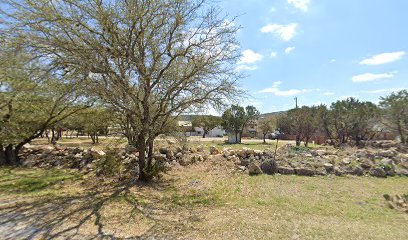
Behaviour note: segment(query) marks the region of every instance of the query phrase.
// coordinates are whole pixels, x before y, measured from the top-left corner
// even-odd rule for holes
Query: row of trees
[[[325,136],[330,140],[333,145],[339,145],[347,143],[352,143],[358,146],[361,145],[362,140],[370,140],[379,132],[386,130],[394,131],[399,135],[402,143],[407,143],[408,127],[408,92],[403,90],[382,98],[378,106],[370,102],[360,101],[354,98],[334,102],[329,108],[324,105],[291,109],[285,114],[277,118],[277,127],[281,132],[289,134],[296,135],[296,144],[299,146],[302,140],[307,145],[312,137],[317,134]]]
[[[231,19],[227,21],[219,9],[203,0],[160,1],[150,0],[119,1],[81,0],[42,1],[20,0],[2,0],[0,14],[0,32],[2,55],[5,51],[10,56],[2,56],[0,83],[1,96],[0,155],[2,163],[18,163],[17,157],[21,146],[42,134],[46,129],[84,109],[89,108],[95,101],[111,111],[125,128],[129,143],[139,149],[139,180],[151,180],[153,169],[153,142],[156,137],[169,129],[180,114],[199,111],[204,107],[212,106],[218,108],[225,106],[225,99],[235,99],[241,93],[236,83],[242,77],[234,68],[240,56],[236,34],[239,28]],[[14,59],[12,63],[6,63],[10,59]]]
[[[296,135],[296,145],[299,147],[302,141],[306,147],[315,135],[323,136],[328,139],[330,143],[334,145],[351,144],[361,147],[363,140],[371,140],[379,133],[385,131],[397,133],[402,143],[408,144],[408,90],[402,90],[381,98],[378,106],[372,102],[364,101],[360,101],[354,98],[336,101],[329,106],[323,105],[309,107],[305,106],[298,108],[292,109],[283,114],[275,115],[260,116],[259,110],[252,106],[243,107],[236,105],[232,105],[222,116],[222,125],[227,132],[235,135],[236,142],[238,143],[245,127],[252,121],[256,121],[258,132],[262,133],[264,142],[267,135],[276,131],[285,134]]]

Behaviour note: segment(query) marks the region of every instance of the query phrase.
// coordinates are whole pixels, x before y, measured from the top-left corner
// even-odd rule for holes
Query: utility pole
[[[295,102],[296,106],[295,104],[296,108],[298,108],[298,98],[296,97],[294,98]]]

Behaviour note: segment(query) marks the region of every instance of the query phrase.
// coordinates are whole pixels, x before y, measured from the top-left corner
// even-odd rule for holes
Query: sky
[[[217,3],[228,14],[230,19],[237,15],[236,24],[242,26],[237,36],[242,54],[241,58],[237,64],[237,70],[248,76],[241,80],[241,85],[251,96],[240,104],[244,105],[254,105],[263,113],[287,110],[295,106],[295,97],[297,97],[299,106],[323,104],[329,105],[335,101],[349,97],[355,97],[361,100],[378,103],[380,97],[402,89],[408,89],[408,8],[408,0],[222,0]]]

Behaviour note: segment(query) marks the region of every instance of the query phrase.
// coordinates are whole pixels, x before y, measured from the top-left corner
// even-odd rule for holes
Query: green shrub
[[[96,171],[98,176],[104,176],[111,177],[117,175],[119,175],[121,170],[121,162],[117,157],[116,151],[113,150],[109,150],[100,160],[96,162]]]

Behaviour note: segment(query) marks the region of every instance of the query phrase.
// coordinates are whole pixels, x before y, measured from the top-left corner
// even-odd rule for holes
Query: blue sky
[[[294,97],[298,97],[299,105],[329,104],[334,101],[351,96],[377,103],[380,96],[384,96],[395,90],[408,88],[408,8],[408,0],[223,0],[218,3],[230,16],[239,16],[235,23],[243,27],[237,35],[241,45],[242,56],[237,68],[249,77],[242,80],[242,87],[253,96],[241,104],[255,106],[263,113],[290,109],[295,106]]]

